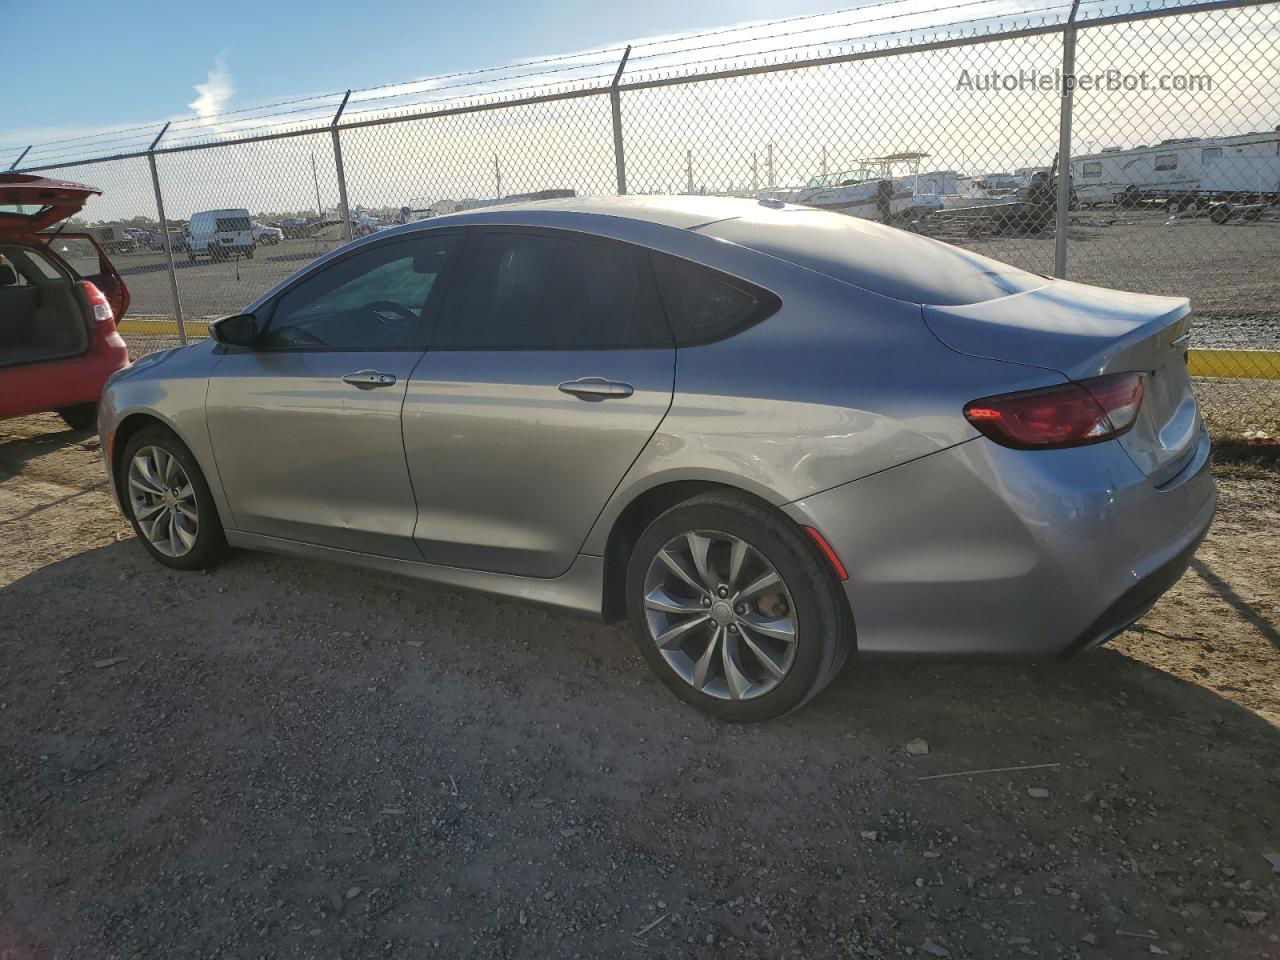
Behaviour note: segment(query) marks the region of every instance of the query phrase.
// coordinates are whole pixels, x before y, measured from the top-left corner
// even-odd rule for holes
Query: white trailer
[[[1071,163],[1074,188],[1081,204],[1118,203],[1128,206],[1151,200],[1166,201],[1173,210],[1217,200],[1243,202],[1275,202],[1280,199],[1280,128],[1274,131],[1215,138],[1186,138],[1165,140],[1158,144],[1125,149],[1109,148],[1095,154],[1073,157]]]

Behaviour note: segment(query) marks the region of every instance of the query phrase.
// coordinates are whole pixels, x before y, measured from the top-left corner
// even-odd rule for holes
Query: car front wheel
[[[201,569],[213,565],[225,551],[226,544],[222,526],[208,485],[191,452],[173,432],[158,424],[139,431],[128,442],[119,467],[118,483],[128,516],[141,543],[156,560],[169,567],[186,570]]]
[[[747,723],[772,719],[800,707],[830,683],[844,665],[852,645],[852,619],[837,580],[796,525],[756,501],[730,494],[706,494],[681,503],[656,518],[639,538],[628,566],[626,591],[632,630],[641,652],[663,683],[680,698],[716,718]]]

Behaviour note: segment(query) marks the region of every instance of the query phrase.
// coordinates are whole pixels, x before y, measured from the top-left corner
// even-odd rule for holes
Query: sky
[[[505,91],[607,85],[623,44],[635,41],[626,80],[811,56],[915,38],[1007,29],[1065,15],[1064,0],[838,0],[669,2],[623,5],[569,0],[538,12],[499,0],[447,9],[392,0],[355,5],[225,0],[209,15],[121,0],[110,18],[95,16],[94,46],[114,51],[90,82],[32,82],[47,66],[47,50],[31,61],[33,45],[13,45],[0,69],[20,73],[23,98],[6,97],[0,110],[0,169],[30,141],[39,143],[22,165],[103,189],[85,210],[90,220],[124,219],[155,212],[149,169],[141,156],[73,166],[76,159],[143,152],[164,119],[174,120],[162,147],[215,142],[219,147],[157,155],[169,217],[187,217],[194,210],[241,206],[263,213],[334,209],[339,193],[328,124],[345,88],[357,88],[343,121],[452,106]],[[1034,85],[1010,91],[962,87],[960,77],[1031,70],[1048,80],[1060,64],[1062,41],[1057,33],[799,69],[622,92],[621,115],[630,192],[739,191],[799,185],[820,172],[855,169],[866,158],[907,150],[930,154],[924,168],[979,173],[1049,165],[1057,152],[1058,91]],[[350,205],[389,209],[549,189],[599,195],[616,190],[616,173],[609,96],[584,97],[344,129],[341,135]],[[1280,4],[1081,30],[1078,70],[1166,74],[1207,71],[1209,90],[1077,91],[1074,154],[1188,136],[1216,136],[1274,128],[1280,120]],[[44,28],[25,2],[1,20],[20,34]],[[317,132],[254,143],[231,141],[287,128]],[[1115,8],[1115,0],[1082,0],[1082,18]],[[1138,0],[1178,6],[1183,0]]]
[[[0,73],[9,75],[5,89],[22,88],[22,98],[5,97],[0,108],[0,142],[50,139],[60,131],[103,121],[123,126],[181,114],[196,102],[213,113],[216,106],[257,104],[317,92],[339,91],[621,43],[635,37],[688,32],[745,21],[830,11],[855,6],[863,0],[652,0],[641,3],[612,3],[607,0],[561,0],[539,3],[491,0],[480,3],[442,3],[426,0],[227,0],[194,5],[163,0],[115,0],[109,7],[100,0],[57,0],[57,19],[82,24],[75,57],[97,63],[92,75],[76,81],[60,71],[60,82],[38,82],[34,78],[48,76],[50,51],[44,43],[7,44]],[[26,0],[0,0],[0,18],[11,37],[46,36],[52,7]]]

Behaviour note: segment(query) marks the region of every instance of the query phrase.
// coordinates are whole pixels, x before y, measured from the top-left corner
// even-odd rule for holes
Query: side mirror
[[[253,314],[239,314],[222,318],[210,324],[209,328],[212,335],[219,343],[232,346],[253,347],[257,341],[260,332],[257,319]]]

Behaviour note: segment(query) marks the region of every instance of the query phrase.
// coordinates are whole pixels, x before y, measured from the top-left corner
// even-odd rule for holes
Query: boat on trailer
[[[920,172],[920,161],[928,157],[926,153],[906,152],[858,160],[859,166],[848,170],[821,174],[809,180],[804,186],[788,190],[774,190],[761,193],[762,198],[806,205],[882,222],[910,220],[923,213],[941,208],[942,196],[955,190],[956,174],[952,171]]]

